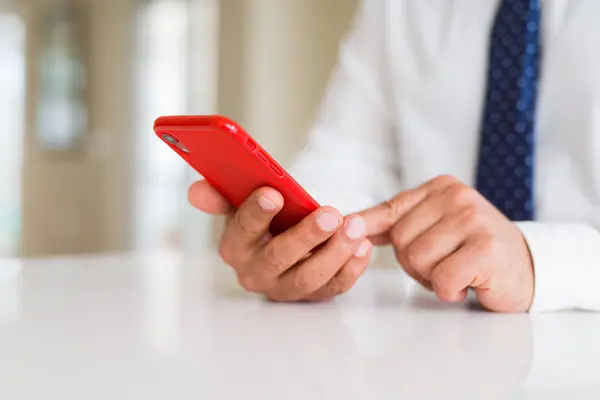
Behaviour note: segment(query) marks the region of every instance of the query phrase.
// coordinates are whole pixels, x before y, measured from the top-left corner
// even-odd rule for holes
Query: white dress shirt
[[[352,29],[341,48],[339,64],[334,73],[307,148],[300,155],[292,170],[293,175],[323,204],[332,205],[347,213],[367,208],[439,175],[450,174],[469,184],[474,184],[479,139],[487,80],[489,39],[499,1],[463,0],[364,0]],[[600,138],[600,2],[595,0],[544,0],[543,5],[542,39],[543,59],[537,114],[535,181],[536,222],[518,223],[533,254],[536,282],[532,311],[570,309],[600,310]]]

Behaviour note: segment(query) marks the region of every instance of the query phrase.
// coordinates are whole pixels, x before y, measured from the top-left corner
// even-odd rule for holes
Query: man
[[[220,248],[221,255],[236,271],[243,286],[249,291],[262,293],[275,301],[322,300],[349,290],[367,267],[374,246],[393,245],[398,261],[410,276],[448,303],[461,301],[472,287],[482,305],[492,311],[515,312],[577,308],[600,310],[600,104],[600,2],[578,0],[510,0],[480,1],[364,0],[351,33],[342,46],[340,59],[307,149],[302,153],[292,174],[322,203],[338,207],[324,207],[287,232],[273,239],[266,233],[269,222],[282,206],[282,196],[271,188],[261,188],[235,213],[216,191],[201,181],[190,189],[191,203],[210,214],[231,214]]]

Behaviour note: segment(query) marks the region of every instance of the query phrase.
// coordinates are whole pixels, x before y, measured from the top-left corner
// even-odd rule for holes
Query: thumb
[[[206,181],[200,181],[193,184],[190,188],[188,193],[188,197],[190,204],[204,212],[215,215],[227,214],[232,209],[232,205],[228,201],[228,200]]]

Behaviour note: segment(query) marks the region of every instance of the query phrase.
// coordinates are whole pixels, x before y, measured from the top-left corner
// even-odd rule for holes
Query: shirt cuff
[[[600,290],[596,290],[600,285],[600,233],[592,227],[584,224],[560,224],[533,222],[517,223],[527,242],[533,259],[535,275],[535,293],[530,312],[568,310],[566,309],[600,310]]]

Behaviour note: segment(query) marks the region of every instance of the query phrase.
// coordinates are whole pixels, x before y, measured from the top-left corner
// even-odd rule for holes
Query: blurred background
[[[303,144],[336,59],[339,42],[351,23],[358,0],[0,0],[0,257],[36,257],[49,255],[173,249],[194,253],[214,245],[216,222],[187,205],[187,188],[198,176],[152,134],[154,118],[170,114],[224,114],[238,121],[285,166]]]

